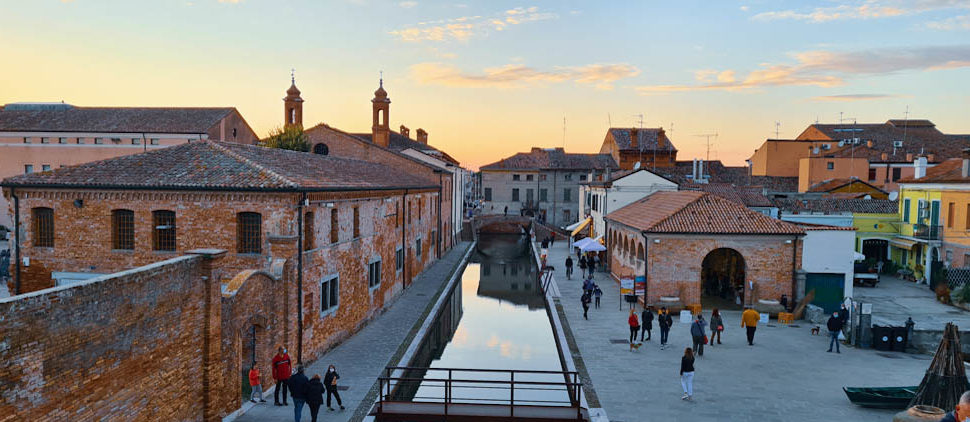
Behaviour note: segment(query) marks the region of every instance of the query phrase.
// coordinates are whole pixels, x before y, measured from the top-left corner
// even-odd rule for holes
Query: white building
[[[584,230],[590,223],[592,226],[592,237],[597,237],[605,233],[605,221],[603,217],[610,212],[621,208],[658,191],[678,191],[678,185],[674,182],[644,169],[619,171],[611,174],[605,180],[583,183],[579,185],[579,209],[589,222],[575,227],[574,230]]]
[[[855,229],[851,227],[822,226],[806,224],[801,224],[806,232],[803,242],[801,268],[806,272],[805,291],[800,294],[815,290],[814,304],[825,307],[828,312],[838,308],[843,299],[853,297],[853,285],[855,253]]]

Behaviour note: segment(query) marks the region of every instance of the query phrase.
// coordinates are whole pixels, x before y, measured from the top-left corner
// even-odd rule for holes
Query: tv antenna
[[[775,139],[781,139],[779,138],[780,128],[780,122],[776,121],[775,124]]]
[[[566,143],[566,118],[564,114],[563,121],[563,131],[562,144],[564,149],[565,149]]]
[[[706,139],[706,161],[710,161],[710,153],[711,141],[711,137],[717,138],[718,134],[716,131],[715,133],[711,134],[698,134],[693,136],[698,137],[705,137]]]

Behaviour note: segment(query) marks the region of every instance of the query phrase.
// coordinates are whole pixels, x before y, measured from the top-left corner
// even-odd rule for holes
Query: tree
[[[309,152],[312,147],[302,128],[295,125],[291,125],[283,128],[278,127],[272,130],[268,138],[263,141],[263,145],[267,147],[274,148],[305,152]]]

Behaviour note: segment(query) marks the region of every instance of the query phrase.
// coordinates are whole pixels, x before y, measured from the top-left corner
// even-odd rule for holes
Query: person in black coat
[[[295,420],[299,422],[306,399],[306,392],[309,381],[304,374],[304,368],[302,365],[297,367],[297,373],[291,376],[287,381],[294,406]]]
[[[571,277],[573,270],[573,261],[571,257],[572,256],[567,256],[565,263],[566,273],[567,279],[571,279]]]
[[[319,374],[315,374],[310,380],[307,385],[306,392],[306,402],[310,410],[311,422],[316,422],[320,406],[323,404],[323,395],[325,388],[321,382],[321,378]]]
[[[327,406],[330,411],[334,410],[331,404],[331,397],[336,397],[336,401],[342,411],[346,408],[343,405],[337,389],[337,381],[340,377],[336,371],[334,365],[330,365],[324,379],[324,383],[327,393]]]
[[[584,290],[584,293],[581,298],[581,303],[583,308],[584,314],[584,319],[588,319],[588,311],[590,307],[590,301],[591,303],[590,294]]]
[[[647,336],[646,341],[649,341],[651,338],[652,324],[654,317],[652,310],[649,306],[642,311],[641,318],[641,342],[644,341],[644,332]]]
[[[838,312],[834,312],[827,322],[827,327],[829,331],[831,339],[830,340],[830,346],[827,352],[832,352],[832,345],[835,344],[836,353],[840,353],[839,348],[839,344],[838,337],[841,331],[843,325],[843,321],[840,317]]]

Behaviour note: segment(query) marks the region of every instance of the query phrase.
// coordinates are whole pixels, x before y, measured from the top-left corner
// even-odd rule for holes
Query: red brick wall
[[[714,235],[648,235],[649,241],[646,245],[648,273],[648,303],[657,304],[661,296],[678,296],[683,292],[682,300],[689,304],[700,304],[702,262],[707,254],[718,248],[730,248],[740,253],[744,259],[746,280],[755,282],[754,292],[745,291],[747,301],[766,299],[778,300],[782,294],[791,296],[794,284],[792,262],[792,251],[797,251],[796,262],[800,262],[801,241],[791,244],[784,241],[792,240],[792,236]],[[643,274],[643,266],[637,266],[632,252],[627,259],[621,251],[622,239],[627,238],[634,245],[644,242],[639,232],[622,226],[611,224],[611,272],[616,278]],[[661,243],[655,243],[652,239],[659,239]]]
[[[214,126],[208,130],[208,135],[209,139],[213,139],[250,145],[254,145],[258,142],[259,138],[246,122],[238,111],[233,111]],[[233,137],[233,129],[236,129],[236,138]]]
[[[4,347],[0,347],[0,396],[0,421],[29,420],[151,420],[194,421],[203,419],[203,366],[202,357],[205,329],[205,272],[200,257],[180,257],[160,264],[116,275],[112,278],[36,294],[0,300],[0,334]]]

